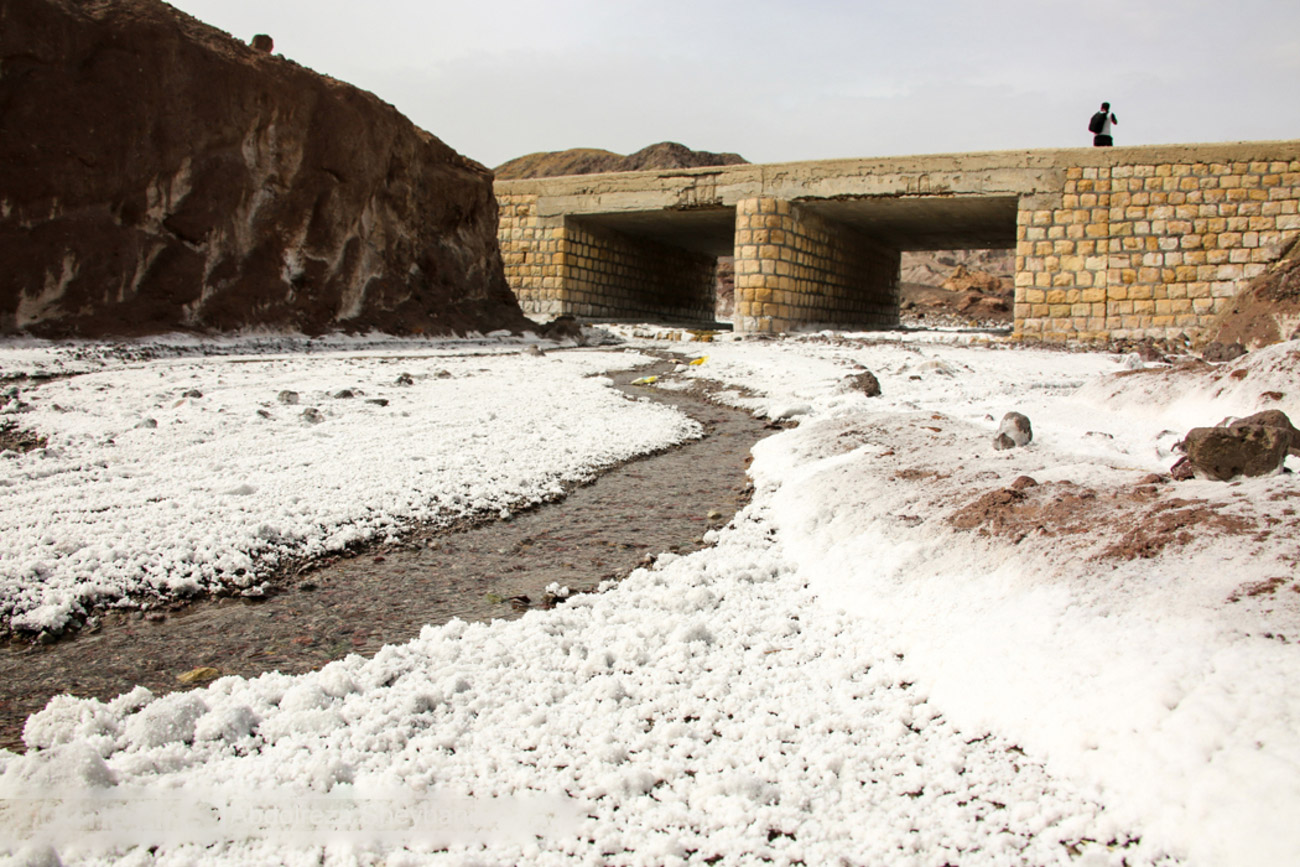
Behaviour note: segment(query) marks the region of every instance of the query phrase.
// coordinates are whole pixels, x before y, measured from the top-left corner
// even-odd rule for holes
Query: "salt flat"
[[[1300,849],[1300,657],[1293,475],[1225,483],[1149,481],[1169,468],[1182,431],[1270,407],[1300,414],[1300,395],[1292,393],[1300,346],[1284,343],[1211,370],[1148,369],[1118,356],[962,344],[957,336],[808,335],[785,340],[670,344],[621,327],[624,344],[530,355],[519,341],[353,343],[309,353],[292,341],[143,353],[33,344],[0,347],[0,372],[82,372],[38,385],[21,380],[3,415],[48,436],[46,449],[3,459],[3,602],[15,624],[51,629],[102,604],[135,603],[221,585],[255,591],[261,565],[289,550],[311,552],[435,516],[513,508],[612,462],[695,435],[687,419],[613,393],[597,375],[667,346],[703,359],[654,384],[671,390],[701,379],[736,406],[799,423],[755,448],[753,502],[692,556],[666,556],[605,590],[508,623],[445,625],[368,659],[352,656],[300,677],[223,678],[204,688],[157,698],[140,689],[107,703],[61,696],[27,723],[27,754],[0,753],[1,820],[25,831],[4,837],[13,863],[335,863],[512,863],[1229,864],[1284,863]],[[167,836],[137,818],[79,837],[66,799],[80,792],[105,803],[207,805]],[[1024,449],[992,450],[998,418],[1011,409],[1031,417],[1035,439]],[[406,802],[447,807],[444,823],[375,819],[369,808]],[[953,516],[1026,476],[1022,498],[965,523]],[[256,799],[330,807],[305,817],[238,810]],[[845,386],[863,368],[876,373],[884,394],[870,398]],[[36,827],[53,800],[64,799],[59,822]]]

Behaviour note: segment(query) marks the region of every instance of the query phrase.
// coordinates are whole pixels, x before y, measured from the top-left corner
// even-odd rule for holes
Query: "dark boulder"
[[[1236,419],[1229,423],[1228,428],[1239,428],[1253,426],[1262,426],[1274,428],[1282,432],[1287,441],[1289,454],[1300,456],[1300,431],[1295,428],[1286,414],[1282,410],[1271,409],[1259,412],[1247,417]]]
[[[1196,477],[1213,480],[1228,481],[1238,476],[1259,477],[1279,472],[1284,462],[1290,445],[1290,436],[1282,428],[1259,424],[1250,424],[1231,427],[1208,427],[1191,429],[1179,445],[1186,453],[1186,459]]]

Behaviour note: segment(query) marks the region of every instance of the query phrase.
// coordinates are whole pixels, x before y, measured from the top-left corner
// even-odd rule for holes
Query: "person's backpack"
[[[1098,111],[1091,117],[1088,128],[1091,133],[1096,134],[1100,134],[1104,127],[1107,117],[1107,113],[1103,111]]]

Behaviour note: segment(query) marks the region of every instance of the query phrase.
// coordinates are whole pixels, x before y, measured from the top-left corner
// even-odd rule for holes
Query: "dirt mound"
[[[457,153],[373,95],[249,46],[156,0],[89,3],[70,0],[4,2],[0,32],[0,191],[0,332],[24,331],[45,336],[133,335],[186,329],[293,328],[312,333],[338,328],[437,333],[527,325],[505,281],[496,236],[496,207],[489,170]]]
[[[1239,343],[1249,350],[1300,336],[1300,239],[1297,239],[1266,272],[1248,283],[1202,333],[1202,343],[1228,345]]]
[[[748,164],[739,154],[696,151],[674,142],[663,142],[646,147],[630,155],[624,156],[606,150],[579,148],[556,152],[534,153],[508,161],[494,169],[497,179],[504,180],[598,173],[703,167]]]

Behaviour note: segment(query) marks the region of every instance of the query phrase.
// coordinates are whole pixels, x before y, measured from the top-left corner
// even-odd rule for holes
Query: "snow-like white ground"
[[[1210,373],[1114,375],[1134,364],[1113,356],[956,345],[954,338],[903,341],[815,337],[671,345],[708,359],[656,384],[671,389],[691,377],[713,380],[737,406],[801,422],[755,448],[753,502],[696,555],[664,558],[603,592],[509,623],[428,627],[417,640],[298,677],[224,678],[205,688],[156,698],[141,688],[110,703],[59,696],[28,722],[26,755],[0,753],[0,848],[15,863],[313,864],[722,863],[1246,865],[1293,863],[1300,846],[1300,599],[1294,534],[1199,532],[1147,559],[1109,559],[1102,550],[1125,529],[1103,524],[1092,534],[1031,534],[1018,544],[952,527],[949,513],[1021,475],[1088,488],[1102,501],[1172,464],[1171,446],[1187,428],[1274,407],[1300,418],[1300,344],[1265,349]],[[642,360],[636,351],[572,350],[529,356],[515,343],[396,346],[330,352],[132,358],[91,353],[93,373],[22,389],[11,417],[50,436],[47,450],[2,460],[5,604],[36,622],[69,611],[100,581],[109,597],[244,580],[286,538],[300,554],[462,510],[511,508],[623,456],[691,436],[695,429],[670,413],[617,396],[589,374]],[[1294,515],[1295,475],[1227,483],[1185,482],[1160,492],[1265,525]],[[0,371],[88,363],[55,346],[0,347]],[[1000,416],[1013,408],[1031,417],[1036,438],[1028,448],[996,453],[989,444]],[[870,399],[845,389],[845,377],[866,367],[880,378],[884,395]],[[309,406],[326,416],[318,425],[297,416]],[[302,395],[296,407],[277,402],[286,388]]]
[[[589,478],[598,468],[698,435],[698,424],[652,402],[626,400],[593,374],[647,362],[636,352],[557,353],[543,357],[502,351],[499,343],[460,349],[388,348],[289,355],[277,352],[106,363],[99,370],[21,390],[0,406],[0,417],[43,432],[50,442],[36,453],[0,461],[0,486],[6,498],[0,524],[0,624],[33,631],[59,630],[97,604],[148,604],[156,599],[232,586],[245,593],[259,593],[259,577],[283,558],[318,555],[397,530],[413,520],[447,522],[468,516],[503,512],[560,495],[565,485]],[[1,370],[86,368],[86,350],[70,361],[33,357],[30,349],[3,360]]]

